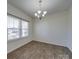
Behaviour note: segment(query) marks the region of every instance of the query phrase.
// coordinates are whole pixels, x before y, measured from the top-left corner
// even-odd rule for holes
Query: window
[[[22,21],[22,37],[27,36],[28,36],[28,22]]]
[[[7,24],[8,36],[8,40],[10,40],[24,37],[28,36],[28,23],[29,25],[28,21],[25,21],[17,17],[15,17],[12,15],[7,15]]]

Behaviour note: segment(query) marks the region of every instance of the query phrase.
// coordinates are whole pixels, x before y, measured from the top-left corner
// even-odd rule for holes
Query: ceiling
[[[71,7],[72,3],[72,0],[42,0],[42,5],[41,9],[44,10],[48,11],[47,12],[47,15],[54,14],[54,13],[66,10]],[[38,1],[40,0],[7,0],[7,2],[19,8],[29,15],[29,16],[34,17],[35,17],[34,14],[39,8],[39,4]]]

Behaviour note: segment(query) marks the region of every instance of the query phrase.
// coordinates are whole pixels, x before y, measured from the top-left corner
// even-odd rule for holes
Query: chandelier
[[[41,20],[42,18],[46,16],[47,11],[45,11],[41,10],[41,6],[42,0],[40,0],[38,1],[39,5],[39,9],[35,12],[35,17],[36,17]]]

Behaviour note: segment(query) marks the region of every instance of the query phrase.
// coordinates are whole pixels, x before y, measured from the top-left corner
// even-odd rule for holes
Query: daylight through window
[[[15,17],[11,15],[7,15],[7,28],[8,32],[7,30],[8,34],[8,40],[16,39],[24,37],[27,37],[28,35],[28,23],[29,25],[28,21],[25,21],[17,17]]]

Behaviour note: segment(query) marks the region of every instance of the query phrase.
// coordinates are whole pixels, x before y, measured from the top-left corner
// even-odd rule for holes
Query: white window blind
[[[22,21],[22,37],[27,36],[28,36],[28,22]]]
[[[11,15],[7,15],[7,24],[8,36],[8,40],[17,39],[18,38],[27,37],[28,35],[28,26],[29,22],[23,20],[17,17],[15,17]]]

